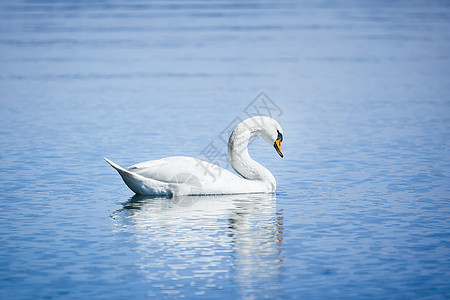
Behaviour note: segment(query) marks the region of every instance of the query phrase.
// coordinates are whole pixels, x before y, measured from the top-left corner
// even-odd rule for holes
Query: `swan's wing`
[[[177,157],[169,157],[157,160],[149,161],[134,165],[128,168],[128,171],[135,173],[147,178],[169,183],[179,182],[179,177],[192,176],[203,182],[207,181],[214,182],[218,177],[222,178],[239,177],[227,170],[221,167],[193,157],[175,156]]]

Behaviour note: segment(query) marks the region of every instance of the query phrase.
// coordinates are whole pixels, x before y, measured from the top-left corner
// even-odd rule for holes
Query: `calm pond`
[[[446,1],[119,1],[3,1],[0,5],[0,299],[129,299],[162,298],[213,299],[450,299],[450,213],[450,4]],[[168,156],[194,156],[232,169],[224,158],[230,125],[255,114],[273,116],[284,129],[283,158],[260,137],[250,145],[250,155],[272,172],[277,181],[277,195],[254,195],[160,198],[134,196],[111,167],[103,160],[104,156],[123,166]]]

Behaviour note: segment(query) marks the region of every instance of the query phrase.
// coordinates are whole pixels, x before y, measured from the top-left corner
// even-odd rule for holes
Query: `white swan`
[[[276,189],[276,181],[271,172],[250,157],[248,151],[248,141],[255,136],[261,136],[268,142],[274,146],[279,155],[283,157],[280,145],[283,138],[283,130],[277,121],[267,116],[257,116],[245,120],[235,126],[228,142],[228,158],[234,170],[242,176],[242,178],[221,167],[192,157],[176,156],[140,163],[125,169],[105,158],[110,165],[117,170],[128,187],[137,194],[148,195],[162,195],[166,196],[187,195],[238,194],[245,193],[273,193]]]

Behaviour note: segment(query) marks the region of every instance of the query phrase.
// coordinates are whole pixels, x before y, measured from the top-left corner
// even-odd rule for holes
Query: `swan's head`
[[[265,117],[263,122],[261,122],[262,128],[262,132],[261,136],[269,143],[273,145],[278,154],[282,157],[284,156],[284,155],[281,149],[281,143],[283,139],[283,131],[279,123],[275,120],[269,117]]]

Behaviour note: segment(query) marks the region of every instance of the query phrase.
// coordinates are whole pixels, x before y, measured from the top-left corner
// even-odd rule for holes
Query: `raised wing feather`
[[[222,177],[225,176],[236,177],[236,175],[223,168],[218,166],[193,157],[176,156],[174,157],[169,157],[157,160],[149,161],[133,165],[127,169],[131,172],[136,173],[144,177],[164,182],[172,183],[178,181],[182,174],[196,177],[203,181],[205,180],[214,181],[214,176],[218,176]]]

